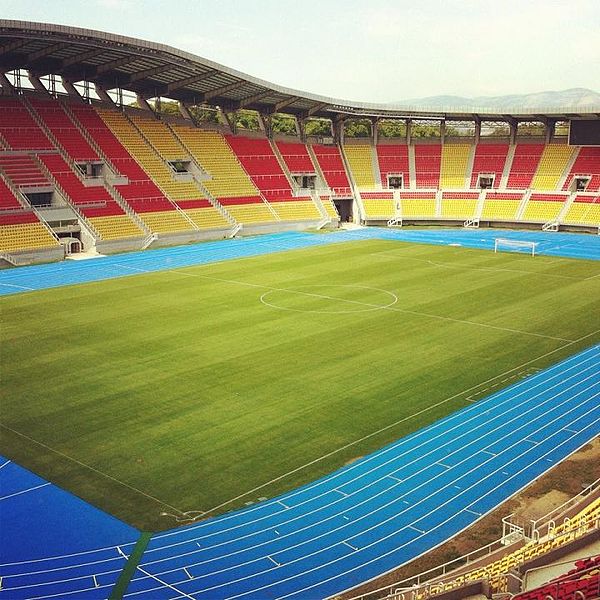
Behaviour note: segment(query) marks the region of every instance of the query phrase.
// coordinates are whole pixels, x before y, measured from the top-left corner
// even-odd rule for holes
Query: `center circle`
[[[314,284],[298,286],[292,289],[275,289],[267,291],[260,296],[260,301],[266,306],[277,309],[298,312],[320,314],[345,314],[370,312],[389,308],[398,302],[398,297],[392,292],[374,287],[348,284]]]

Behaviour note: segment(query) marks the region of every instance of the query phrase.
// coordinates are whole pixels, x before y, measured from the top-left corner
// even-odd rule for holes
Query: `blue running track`
[[[93,588],[82,597],[90,598],[107,598],[127,560],[114,548],[121,544],[127,554],[141,534],[136,530],[5,458],[0,455],[0,575],[2,582],[0,598],[14,599],[61,594],[73,589]],[[92,576],[97,574],[96,581]]]
[[[397,230],[378,228],[366,228],[352,231],[343,231],[322,235],[292,232],[174,247],[117,255],[82,261],[70,261],[10,269],[0,270],[0,295],[4,295],[124,277],[149,272],[156,272],[235,259],[264,255],[276,252],[329,244],[371,239],[384,239],[423,244],[461,246],[471,248],[494,250],[494,239],[498,237],[532,241],[538,243],[536,252],[543,255],[595,260],[600,260],[600,236],[580,234],[501,230],[429,229]]]
[[[126,598],[193,598],[211,600],[222,598],[323,598],[343,591],[408,561],[453,536],[600,433],[600,344],[456,413],[322,479],[274,499],[240,511],[154,536],[128,589]]]
[[[154,535],[127,590],[126,598],[156,599],[285,598],[312,599],[334,595],[417,557],[468,526],[600,433],[600,344],[455,413],[317,481],[276,498],[219,517]],[[137,532],[11,463],[4,462],[0,508],[2,598],[107,598],[138,536]]]

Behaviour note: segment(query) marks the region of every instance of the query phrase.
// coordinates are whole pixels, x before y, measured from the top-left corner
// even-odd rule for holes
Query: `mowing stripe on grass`
[[[109,600],[121,600],[139,564],[153,534],[150,532],[142,532],[133,549],[122,571],[109,596]]]

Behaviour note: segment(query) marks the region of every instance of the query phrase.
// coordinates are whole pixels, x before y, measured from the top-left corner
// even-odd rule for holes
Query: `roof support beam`
[[[140,59],[141,57],[138,55],[128,55],[103,64],[102,64],[90,70],[91,77],[97,77],[104,74],[108,73],[113,70],[119,67],[130,63]]]
[[[307,116],[312,116],[320,111],[330,105],[327,103],[319,103],[311,107],[307,112]]]
[[[218,73],[218,69],[211,69],[211,70],[182,79],[174,81],[166,85],[162,88],[160,90],[162,96],[168,96],[172,92],[179,89],[208,79]]]
[[[93,48],[89,50],[81,53],[69,58],[63,60],[60,65],[59,68],[61,71],[68,68],[82,63],[86,61],[100,56],[106,52],[106,48]]]
[[[14,86],[13,85],[3,72],[0,72],[0,87],[4,90],[6,94],[10,94],[11,95],[15,93],[16,91]]]
[[[124,77],[121,81],[123,85],[130,84],[158,74],[162,72],[167,71],[173,68],[173,65],[169,64],[165,64],[163,65],[147,69],[142,71],[136,72]]]
[[[26,59],[27,63],[34,62],[68,46],[69,44],[65,42],[60,42],[46,47],[27,55]]]
[[[273,93],[269,90],[264,91],[248,97],[244,98],[237,103],[238,110],[250,105]]]
[[[0,46],[0,56],[9,53],[13,52],[24,46],[32,40],[26,39],[22,40],[17,40]]]
[[[221,87],[210,90],[204,94],[204,100],[206,101],[243,86],[248,83],[245,81],[238,81]]]
[[[273,108],[273,112],[275,113],[279,112],[284,108],[292,104],[297,100],[298,100],[298,96],[292,96],[275,104]]]

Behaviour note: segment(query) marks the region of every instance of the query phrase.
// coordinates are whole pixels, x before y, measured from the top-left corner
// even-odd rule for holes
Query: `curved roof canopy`
[[[541,118],[554,118],[565,119],[582,116],[600,118],[598,114],[527,110],[500,114],[480,109],[467,109],[463,112],[433,112],[389,104],[362,103],[330,98],[287,88],[262,80],[170,46],[113,34],[67,26],[0,19],[0,71],[5,73],[17,69],[23,69],[37,76],[52,74],[61,76],[70,82],[87,81],[100,85],[106,90],[118,88],[130,90],[147,98],[165,97],[191,104],[205,104],[219,106],[225,110],[252,109],[265,113],[283,112],[293,114],[301,118],[310,116],[333,118],[340,116],[396,117],[503,120]]]

